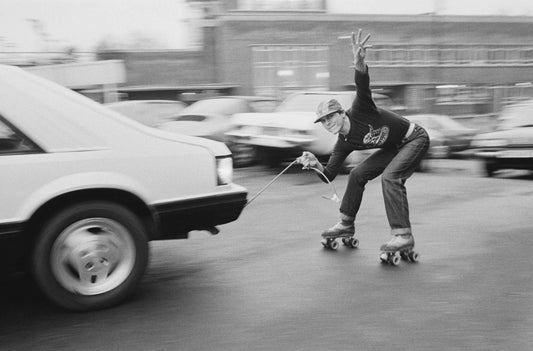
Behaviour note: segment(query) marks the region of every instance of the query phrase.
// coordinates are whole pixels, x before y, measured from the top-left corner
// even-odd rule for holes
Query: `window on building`
[[[325,90],[329,89],[329,47],[318,45],[282,45],[278,46],[256,46],[252,47],[252,57],[253,77],[255,94],[280,97],[293,90]]]
[[[478,64],[489,65],[529,65],[533,63],[533,47],[529,46],[512,45],[506,46],[478,45],[388,45],[375,45],[372,51],[369,51],[368,61],[375,65],[381,65],[385,66],[396,65],[408,66],[413,65],[474,65]]]
[[[311,10],[316,11],[320,10],[321,11],[325,10],[325,0],[271,0],[267,1],[263,0],[238,0],[237,7],[238,5],[238,10],[251,11],[307,11]]]

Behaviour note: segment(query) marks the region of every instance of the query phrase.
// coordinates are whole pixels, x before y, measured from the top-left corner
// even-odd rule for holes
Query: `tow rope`
[[[297,159],[292,162],[259,191],[246,203],[245,207],[251,203],[262,193],[272,184],[284,173],[292,166],[297,163]],[[333,195],[330,197],[322,195],[322,198],[333,201],[339,204],[340,199],[336,190],[335,186],[329,180],[322,171],[314,167],[310,167],[310,168],[323,176],[331,186],[333,190]]]

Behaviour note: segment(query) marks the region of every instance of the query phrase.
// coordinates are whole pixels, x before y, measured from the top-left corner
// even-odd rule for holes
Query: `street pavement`
[[[192,232],[189,240],[153,242],[150,266],[137,294],[130,300],[116,308],[83,314],[62,312],[44,301],[23,276],[10,279],[3,285],[0,321],[0,350],[375,350],[389,349],[412,350],[530,350],[533,345],[533,287],[531,246],[533,242],[533,176],[526,172],[505,172],[494,178],[483,177],[479,163],[461,160],[440,160],[432,164],[429,172],[416,173],[407,183],[416,248],[421,254],[419,263],[402,262],[396,267],[379,263],[379,246],[389,238],[379,179],[369,182],[356,224],[360,247],[353,249],[342,246],[336,251],[325,250],[320,243],[320,232],[337,221],[338,204],[323,198],[332,196],[332,187],[319,181],[314,172],[291,168],[252,202],[237,221],[221,226],[221,234],[212,236],[204,232]],[[251,198],[282,170],[258,166],[235,171],[235,182],[248,187]],[[333,183],[341,196],[348,176],[340,175]]]

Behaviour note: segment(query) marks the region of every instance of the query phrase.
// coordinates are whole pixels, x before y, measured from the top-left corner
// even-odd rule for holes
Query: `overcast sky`
[[[198,15],[192,12],[184,0],[0,0],[0,51],[41,51],[47,49],[56,49],[71,45],[82,51],[93,51],[95,46],[104,39],[119,41],[127,41],[141,32],[144,36],[156,40],[160,48],[171,48],[180,49],[189,47],[194,41],[189,21]],[[434,12],[441,14],[472,15],[522,15],[533,16],[533,0],[348,0],[328,0],[328,11],[336,13],[347,13],[416,14]],[[41,30],[49,38],[46,45],[36,33],[40,29],[30,19],[37,19],[42,24]]]

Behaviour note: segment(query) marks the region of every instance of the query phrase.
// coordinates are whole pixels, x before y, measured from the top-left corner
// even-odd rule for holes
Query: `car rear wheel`
[[[257,156],[258,160],[263,164],[270,167],[276,167],[280,165],[283,160],[283,152],[275,148],[263,147],[256,147]]]
[[[485,161],[485,165],[484,163],[485,168],[485,172],[487,176],[491,177],[498,171],[499,167],[497,163],[493,161]]]
[[[80,311],[99,309],[116,304],[131,294],[144,273],[148,260],[148,244],[144,226],[133,212],[122,206],[108,202],[95,201],[76,204],[59,212],[43,225],[35,244],[32,260],[34,277],[42,292],[52,301],[63,308]]]

